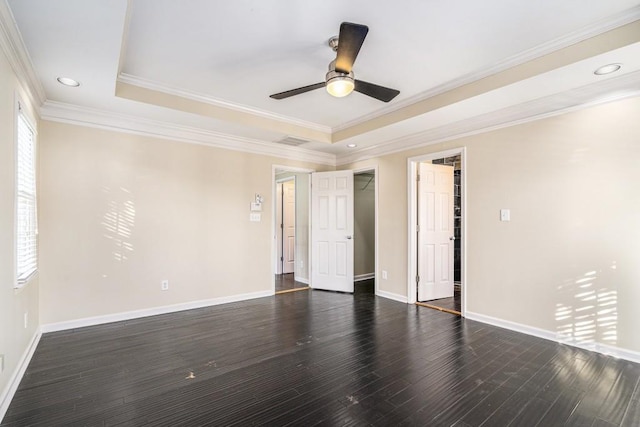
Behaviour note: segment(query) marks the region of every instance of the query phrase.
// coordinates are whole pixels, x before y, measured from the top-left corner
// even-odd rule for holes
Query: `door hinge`
[[[420,181],[420,174],[417,174],[417,181]]]
[[[417,232],[420,232],[420,226],[421,225],[417,224]]]
[[[280,261],[283,261],[284,260],[282,256],[280,257]]]
[[[283,229],[283,225],[281,222],[280,227],[282,229]]]
[[[420,280],[420,276],[418,276],[420,275],[416,276],[416,282],[418,283]]]

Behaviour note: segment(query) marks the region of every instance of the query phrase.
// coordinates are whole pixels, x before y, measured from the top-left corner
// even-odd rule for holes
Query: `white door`
[[[282,267],[283,273],[293,273],[295,265],[295,180],[292,179],[283,183],[283,195],[282,193],[283,213],[282,225],[283,235],[283,265]]]
[[[453,217],[454,207],[454,168],[450,166],[425,163],[419,163],[418,202],[418,301],[425,301],[450,297],[454,296],[454,221]]]
[[[311,219],[312,227],[312,263],[311,286],[316,289],[348,292],[352,293],[354,289],[353,272],[354,254],[353,231],[353,171],[347,171],[312,173],[312,215]]]

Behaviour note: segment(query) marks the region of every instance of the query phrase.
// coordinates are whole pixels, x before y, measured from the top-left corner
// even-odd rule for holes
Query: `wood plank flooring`
[[[375,297],[368,291],[351,295],[318,291],[307,291],[44,335],[1,426],[218,426],[283,425],[466,426],[549,426],[555,425],[640,426],[640,365],[561,345],[432,310]]]

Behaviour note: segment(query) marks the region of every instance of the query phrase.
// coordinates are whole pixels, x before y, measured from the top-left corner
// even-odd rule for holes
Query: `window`
[[[36,200],[36,147],[35,134],[19,102],[18,107],[16,161],[16,265],[17,287],[23,286],[37,270],[37,223]]]

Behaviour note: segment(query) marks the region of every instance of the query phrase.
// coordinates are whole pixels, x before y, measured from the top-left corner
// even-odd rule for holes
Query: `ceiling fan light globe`
[[[326,88],[328,93],[335,97],[343,97],[349,95],[353,91],[354,87],[354,81],[346,76],[344,77],[337,77],[327,82]]]

